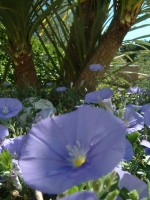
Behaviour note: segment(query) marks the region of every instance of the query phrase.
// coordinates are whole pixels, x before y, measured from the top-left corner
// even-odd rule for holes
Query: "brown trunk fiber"
[[[75,84],[78,86],[80,86],[81,82],[87,89],[91,90],[95,90],[99,81],[101,80],[104,74],[107,70],[108,69],[111,62],[114,57],[116,52],[120,46],[125,36],[129,30],[131,28],[126,25],[121,24],[119,19],[117,15],[116,18],[114,18],[109,27],[102,37],[99,45],[92,56],[89,60],[85,67],[78,78]],[[89,66],[92,64],[98,64],[98,63],[102,65],[104,68],[105,69],[101,72],[93,72],[89,70]]]
[[[14,71],[15,81],[16,87],[20,89],[24,89],[26,87],[37,87],[38,85],[38,80],[36,72],[33,61],[32,56],[31,54],[27,53],[21,53],[18,58],[17,57],[14,63]]]

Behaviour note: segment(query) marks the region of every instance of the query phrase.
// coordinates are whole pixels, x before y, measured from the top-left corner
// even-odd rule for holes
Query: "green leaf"
[[[115,189],[117,190],[115,190],[111,192],[109,192],[109,193],[105,198],[105,200],[116,200],[117,197],[119,193],[119,190]]]
[[[134,200],[139,200],[139,196],[136,190],[131,191],[129,194],[128,192],[129,198],[129,199]]]
[[[112,194],[111,198],[114,194],[115,197],[116,193],[118,196],[118,193],[116,192],[118,189],[118,174],[117,176],[116,172],[113,172],[109,174],[96,181],[93,181],[93,184],[92,184],[94,192],[96,192],[99,199],[105,199],[107,195],[109,200],[110,199],[108,195],[111,193],[112,193],[111,196]]]
[[[72,188],[68,190],[68,195],[70,195],[74,193],[78,192],[78,188],[79,187],[76,186],[72,187]]]
[[[119,196],[124,200],[126,200],[128,197],[128,190],[126,188],[122,188],[120,191],[120,192]]]
[[[1,161],[0,163],[0,172],[4,171],[5,168],[3,163]]]
[[[1,167],[4,167],[5,170],[11,170],[12,168],[12,156],[9,152],[8,150],[6,150],[2,151],[2,153],[0,155],[0,159]]]
[[[139,133],[137,132],[133,132],[135,133],[129,134],[127,135],[127,139],[132,143],[134,143],[137,139],[139,137]]]

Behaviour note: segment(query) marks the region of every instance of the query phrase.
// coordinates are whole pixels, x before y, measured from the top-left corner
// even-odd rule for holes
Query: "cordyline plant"
[[[77,76],[75,77],[76,73],[73,78],[77,86],[84,80],[84,83],[87,88],[94,90],[97,85],[96,80],[102,78],[104,74],[108,69],[111,62],[114,57],[116,52],[119,48],[125,36],[128,32],[135,21],[140,11],[142,5],[144,1],[142,0],[114,0],[112,4],[111,1],[107,1],[107,2],[95,0],[93,1],[88,0],[78,3],[77,10],[78,10],[75,15],[73,24],[71,28],[70,39],[70,43],[68,46],[68,50],[74,59],[75,68],[77,68]],[[101,64],[105,69],[99,73],[89,71],[89,65],[93,63],[97,63]],[[82,24],[82,31],[79,30],[80,26],[76,24],[78,19],[78,24]],[[80,54],[77,50],[80,42]],[[84,42],[78,41],[81,40],[84,36]],[[66,64],[63,65],[66,66]]]
[[[59,58],[58,59],[59,64],[61,67],[60,77],[59,82],[64,80],[64,73],[66,79],[78,86],[84,81],[84,86],[88,89],[95,90],[97,83],[97,79],[101,80],[106,71],[108,70],[111,62],[122,43],[125,36],[134,24],[142,21],[149,17],[148,11],[149,9],[148,5],[148,1],[144,0],[116,0],[112,1],[110,0],[106,1],[94,0],[64,0],[63,3],[65,2],[62,7],[61,12],[55,12],[55,20],[47,18],[44,24],[47,25],[46,31],[47,29],[50,32],[43,31],[47,37],[52,43],[55,51]],[[98,72],[93,71],[89,70],[89,66],[91,66],[91,64],[95,64],[103,66],[103,70]],[[54,60],[50,59],[52,66]],[[63,57],[61,52],[63,49]],[[138,27],[134,27],[135,30]]]
[[[146,19],[149,18],[149,0],[110,0],[106,1],[94,0],[55,0],[51,1],[47,0],[0,0],[0,21],[3,25],[8,36],[9,44],[9,52],[13,63],[16,86],[21,87],[28,85],[32,86],[38,84],[37,76],[35,70],[32,56],[31,37],[36,33],[48,56],[49,63],[52,63],[53,72],[52,76],[62,82],[66,81],[73,82],[78,86],[84,81],[84,86],[88,89],[95,90],[97,83],[97,79],[101,80],[105,73],[109,68],[110,64],[121,44],[125,36],[133,25]],[[52,45],[57,58],[58,59],[53,58],[48,51],[45,44],[45,36]],[[89,70],[90,64],[99,64],[103,66],[103,70],[99,72]],[[56,78],[56,71],[60,78]],[[138,27],[134,27],[135,30]]]
[[[2,24],[8,38],[8,42],[9,54],[11,58],[13,64],[15,80],[16,86],[20,88],[24,87],[26,85],[33,86],[37,86],[38,84],[37,73],[36,75],[35,67],[33,61],[32,54],[31,39],[40,23],[45,17],[49,15],[53,15],[53,10],[57,10],[61,4],[61,0],[49,1],[50,0],[45,1],[41,0],[0,0],[0,23]],[[41,6],[45,10],[41,11]]]

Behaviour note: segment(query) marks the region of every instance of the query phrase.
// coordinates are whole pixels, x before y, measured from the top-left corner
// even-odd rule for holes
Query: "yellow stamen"
[[[73,164],[75,167],[79,167],[83,164],[85,163],[86,159],[85,155],[78,155],[75,159],[74,157]]]

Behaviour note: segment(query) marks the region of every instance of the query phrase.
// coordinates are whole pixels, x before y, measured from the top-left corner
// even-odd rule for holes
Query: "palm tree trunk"
[[[20,89],[24,89],[26,87],[38,87],[38,80],[35,68],[33,61],[32,55],[30,53],[26,52],[27,53],[21,53],[16,59],[15,57],[14,65],[14,69],[15,83],[17,88]]]
[[[100,44],[95,51],[87,63],[85,67],[76,81],[75,85],[80,86],[82,82],[82,84],[88,89],[91,90],[95,90],[99,80],[99,83],[104,74],[108,69],[111,62],[114,57],[116,52],[119,48],[124,38],[128,31],[129,31],[130,27],[125,24],[121,24],[120,20],[119,20],[118,16],[116,16],[111,23],[108,29],[104,34],[101,39]],[[92,64],[98,64],[98,63],[102,65],[104,68],[105,69],[101,72],[94,72],[89,70],[89,66]]]

